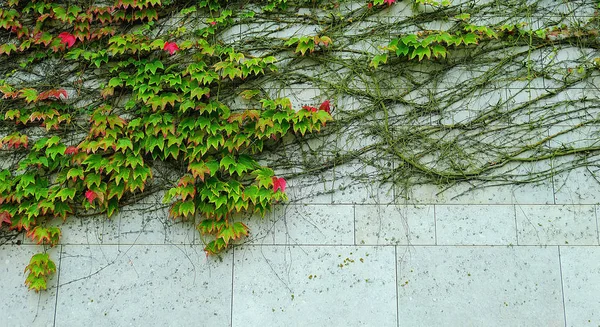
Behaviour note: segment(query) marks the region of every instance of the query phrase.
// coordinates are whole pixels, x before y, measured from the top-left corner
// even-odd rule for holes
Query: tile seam
[[[434,215],[434,246],[436,246],[438,245],[437,232],[437,217],[436,206],[438,205],[433,205]]]
[[[598,245],[600,245],[600,230],[598,220],[598,212],[599,206],[597,205],[594,206],[594,211],[596,219],[597,238]]]
[[[513,205],[514,210],[515,226],[515,227],[516,245],[519,246],[518,228],[517,213],[516,205],[517,204]]]
[[[356,237],[356,205],[353,205],[353,244],[355,245],[357,244]]]
[[[404,244],[400,245],[394,244],[374,244],[370,245],[364,244],[236,244],[235,247],[267,247],[271,246],[276,247],[280,247],[284,246],[291,247],[394,247],[398,246],[413,247],[509,247],[509,244],[446,244],[442,245],[426,244],[421,244],[417,245],[413,244]],[[562,246],[562,244],[525,244],[517,246],[522,248],[529,247],[537,247],[535,248],[543,247]],[[598,245],[594,244],[581,244],[579,245],[568,245],[572,247],[589,247],[598,248]],[[153,245],[151,244],[135,244],[138,245]]]
[[[396,298],[396,313],[397,327],[401,326],[400,325],[399,320],[399,297],[398,286],[399,288],[398,279],[398,263],[397,250],[397,246],[394,246],[394,256],[395,262],[394,260],[395,274],[395,285],[394,283]]]
[[[233,314],[234,294],[234,276],[235,256],[235,247],[233,247],[232,250],[232,266],[231,271],[232,275],[231,280],[231,291],[230,310],[230,326],[233,327]]]
[[[564,326],[566,327],[567,325],[566,312],[566,308],[564,290],[564,283],[562,270],[562,266],[561,251],[560,252],[561,246],[557,246],[558,250],[559,268],[561,284],[562,305],[563,309],[563,316]]]
[[[58,271],[57,278],[56,294],[55,299],[55,304],[53,322],[53,326],[56,326],[57,311],[58,303],[58,299],[60,288],[60,278],[62,262],[63,247],[62,243],[60,246],[59,259]]]

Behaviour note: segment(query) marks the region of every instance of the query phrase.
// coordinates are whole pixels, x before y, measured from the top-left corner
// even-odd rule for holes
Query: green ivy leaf
[[[56,194],[54,197],[56,200],[56,198],[60,198],[63,202],[69,199],[72,200],[73,200],[77,191],[75,188],[61,188]]]
[[[163,63],[159,60],[155,60],[151,62],[146,64],[144,67],[144,71],[146,72],[150,71],[152,74],[156,74],[157,69],[164,69],[164,67]]]
[[[175,203],[172,207],[172,213],[174,213],[173,216],[180,217],[189,218],[189,217],[194,215],[196,209],[193,201],[191,200],[189,201],[179,201]]]
[[[408,55],[411,50],[413,47],[412,46],[408,46],[403,44],[399,44],[397,47],[396,51],[396,55],[399,57]]]
[[[436,38],[436,41],[439,43],[445,43],[448,45],[456,44],[457,45],[461,42],[456,43],[458,38],[452,35],[447,32],[443,32],[439,34],[438,34]]]
[[[108,83],[108,87],[120,87],[123,81],[121,78],[117,77],[114,77],[110,79]]]
[[[372,67],[376,68],[382,63],[387,63],[388,55],[386,54],[382,54],[380,55],[376,55],[372,60],[370,64]]]
[[[429,47],[425,47],[419,46],[415,48],[414,48],[409,58],[412,59],[416,57],[417,56],[419,57],[419,61],[421,61],[425,56],[429,59],[431,56],[431,50]]]
[[[54,215],[55,217],[59,217],[65,220],[68,214],[73,213],[73,212],[70,206],[65,202],[56,201],[56,199],[54,199]]]
[[[446,58],[446,48],[441,45],[437,44],[439,45],[434,45],[432,48],[432,52],[433,56],[437,58],[441,57]]]
[[[203,234],[213,234],[217,233],[225,226],[226,222],[223,220],[208,219],[204,219],[198,224],[197,229]]]
[[[248,227],[244,224],[240,222],[237,222],[232,224],[228,225],[221,229],[219,233],[217,234],[217,238],[222,238],[226,245],[229,244],[229,240],[236,240],[240,238],[244,235],[248,235]]]
[[[235,168],[236,164],[236,160],[235,160],[232,155],[227,155],[223,157],[220,162],[220,168],[224,168],[225,170],[229,170],[229,167],[233,165]]]
[[[119,203],[116,197],[111,199],[110,198],[107,204],[107,208],[106,210],[107,216],[108,218],[112,217],[118,210],[119,206]]]
[[[214,148],[215,150],[219,150],[219,147],[224,144],[224,139],[223,135],[217,134],[219,135],[213,135],[208,137],[206,141],[207,148],[210,149],[210,147]]]
[[[209,254],[216,254],[222,251],[227,245],[222,238],[217,238],[206,245],[204,250]]]
[[[127,181],[126,179],[125,183],[121,183],[119,184],[115,182],[116,183],[113,183],[109,184],[107,197],[109,200],[115,198],[119,200],[121,199],[125,192],[125,186]]]
[[[473,44],[477,44],[478,40],[478,38],[476,34],[472,33],[468,33],[465,35],[463,35],[462,39],[464,44],[466,45]]]
[[[37,292],[47,289],[47,285],[45,276],[43,277],[37,277],[36,278],[34,274],[29,274],[27,278],[26,277],[25,285],[27,285],[30,290],[34,290]]]
[[[83,168],[81,167],[74,167],[70,169],[67,174],[67,179],[77,180],[79,178],[83,180],[84,179],[84,175]]]
[[[199,100],[204,96],[206,96],[210,94],[210,89],[206,87],[203,88],[199,87],[195,87],[197,88],[193,88],[190,93],[190,98],[195,98]]]

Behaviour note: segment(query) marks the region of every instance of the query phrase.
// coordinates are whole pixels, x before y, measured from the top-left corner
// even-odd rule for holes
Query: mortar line
[[[514,202],[508,203],[509,202],[503,203],[449,203],[427,202],[407,202],[397,205],[410,206],[432,206],[436,205],[443,206],[502,206],[506,207],[510,206],[514,204]],[[517,204],[524,206],[546,206],[553,205],[553,203],[541,202],[523,202]],[[333,203],[294,203],[294,205],[325,205],[329,206]],[[581,202],[576,205],[594,205],[597,203],[591,202]],[[394,205],[397,203],[391,202],[383,202],[377,204],[381,205]],[[335,203],[335,205],[339,205],[348,206],[353,205],[353,203]],[[558,205],[569,204],[567,203],[556,203]],[[365,205],[372,204],[374,203],[365,203]]]
[[[356,204],[354,204],[353,207],[353,244],[355,245],[357,244],[356,239]]]
[[[436,247],[438,245],[437,238],[437,215],[436,208],[437,204],[435,204],[434,206],[433,204],[434,216],[434,238],[435,242],[434,243]]]
[[[294,243],[290,244],[278,243],[273,244],[243,243],[243,247],[283,247],[293,245],[293,246],[310,247],[327,247],[325,248],[334,247],[381,247],[385,248],[398,246],[415,248],[416,247],[445,247],[468,248],[478,248],[482,247],[491,248],[506,248],[509,244],[449,244],[445,245],[425,244],[413,245],[415,244],[402,244],[398,245],[390,244],[342,244],[320,243]],[[598,244],[582,244],[580,245],[573,245],[579,248],[598,248]],[[519,247],[526,247],[539,248],[540,244],[524,244]],[[547,244],[544,246],[560,246],[557,244]],[[149,245],[147,244],[136,244],[139,245]]]
[[[517,212],[516,204],[513,205],[514,210],[515,226],[515,227],[516,245],[519,245],[518,229]]]
[[[56,326],[57,309],[58,303],[59,289],[60,283],[60,279],[62,260],[63,246],[62,244],[60,245],[59,260],[57,278],[56,294],[55,299],[55,304],[53,322],[53,326]]]
[[[559,269],[561,281],[561,291],[563,307],[563,312],[564,326],[567,327],[566,310],[565,300],[564,289],[564,283],[562,269],[562,264],[560,246],[557,246],[558,250],[559,265]]]
[[[234,276],[235,256],[235,247],[233,247],[232,250],[233,251],[232,256],[232,268],[231,273],[232,271],[231,286],[231,291],[230,310],[230,326],[233,327],[233,307],[234,287]]]
[[[598,228],[598,207],[596,204],[594,207],[594,213],[596,216],[596,236],[597,240],[595,241],[598,241],[598,245],[600,245],[600,228]]]
[[[500,88],[508,90],[515,90],[519,91],[530,90],[549,91],[554,89],[550,88],[541,86],[531,86],[529,82],[529,86],[525,87],[509,86],[500,87],[486,86],[479,88],[478,90],[492,91],[496,91],[500,89]],[[306,90],[317,91],[321,90],[317,87],[298,87],[290,86],[285,89],[292,91],[301,90],[299,91]],[[439,88],[435,88],[430,86],[423,86],[418,88],[421,90],[428,90],[449,91],[454,89],[450,87],[443,86]],[[280,88],[270,87],[266,87],[265,90],[268,91],[280,91]],[[585,87],[571,87],[568,89],[575,90],[589,90]],[[358,87],[357,90],[365,91],[368,88],[362,88]],[[394,89],[403,89],[398,87],[393,86]]]
[[[394,254],[395,262],[394,260],[395,270],[395,283],[396,303],[396,309],[397,327],[399,327],[400,326],[399,321],[399,297],[398,286],[399,288],[398,279],[398,263],[397,250],[397,246],[394,246],[394,250],[395,256]]]

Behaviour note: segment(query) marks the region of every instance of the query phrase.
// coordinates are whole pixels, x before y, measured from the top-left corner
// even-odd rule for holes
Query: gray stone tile
[[[365,148],[375,146],[382,143],[384,141],[378,136],[374,136],[371,131],[365,129],[365,126],[357,124],[350,124],[342,127],[339,133],[334,141],[338,150],[342,153],[345,154],[352,152],[362,153]],[[343,169],[339,171],[344,171]]]
[[[516,205],[516,211],[519,245],[598,245],[598,238],[595,209],[594,205]]]
[[[315,205],[305,204],[303,205],[292,205],[284,206],[280,209],[283,213],[276,222],[275,229],[275,244],[283,244],[318,245],[322,244],[343,245],[354,245],[354,210],[353,205]]]
[[[391,203],[394,201],[393,190],[393,185],[388,183],[379,186],[377,182],[362,181],[352,177],[341,177],[343,178],[336,179],[334,183],[335,192],[333,194],[333,202],[340,204],[380,204]]]
[[[392,184],[383,182],[381,174],[385,174],[385,171],[393,171],[393,161],[380,158],[371,162],[369,158],[363,158],[366,162],[354,162],[335,168],[335,178],[333,184],[333,188],[335,191],[332,196],[333,203],[344,204],[373,204],[394,203],[394,188]]]
[[[61,229],[61,244],[65,245],[68,244],[99,244],[103,243],[104,237],[104,221],[107,217],[85,217],[81,218],[74,216],[72,216],[67,218],[63,224],[58,225]]]
[[[176,220],[169,216],[167,208],[158,201],[153,203],[142,203],[133,205],[123,209],[114,217],[120,220],[119,231],[119,244],[189,244],[193,243],[196,232],[195,226],[191,220],[188,221]]]
[[[502,245],[517,244],[515,216],[513,205],[436,205],[435,212],[436,216],[437,245]]]
[[[372,105],[367,99],[363,99],[350,95],[340,95],[335,103],[334,110],[334,115],[337,110],[343,112],[356,113],[363,109],[365,106]],[[342,135],[348,135],[343,133]],[[343,129],[345,127],[340,127]]]
[[[540,101],[535,105],[541,109],[533,112],[539,120],[549,123],[551,133],[549,134],[552,136],[559,132],[566,130],[568,126],[572,127],[594,119],[600,111],[599,107],[592,105],[600,95],[594,94],[598,92],[589,92],[590,87],[585,81],[570,86],[564,89],[557,89],[556,94]],[[556,146],[562,146],[562,142],[567,146],[571,146],[562,135],[558,135],[551,145]],[[578,126],[577,130],[585,129],[585,126]],[[585,135],[581,135],[584,140],[589,138]],[[543,108],[545,107],[552,107],[551,111]]]
[[[115,215],[109,218],[103,219],[103,225],[102,244],[119,244],[120,228],[120,221],[119,217],[116,213]]]
[[[108,219],[105,214],[97,216],[83,217],[73,216],[69,216],[63,223],[62,219],[54,219],[48,224],[59,227],[61,230],[61,235],[60,244],[118,244],[119,222],[118,215]],[[37,244],[32,239],[25,237],[24,243],[28,244]]]
[[[495,107],[499,107],[505,99],[505,88],[498,87],[493,89],[485,88],[473,92],[473,94],[462,98],[451,98],[449,101],[442,104],[443,108],[439,115],[432,116],[432,121],[438,124],[447,124],[449,125],[462,123],[465,124],[474,119],[482,112],[488,112]],[[457,76],[452,76],[451,79],[458,80],[468,79],[472,81],[469,77],[459,76],[460,72],[450,73]],[[453,94],[455,88],[444,89],[440,88],[439,94],[448,93]],[[487,70],[482,70],[477,73],[473,72],[472,67],[470,67],[471,71],[470,75],[479,74]],[[455,85],[461,85],[458,81]],[[465,83],[463,80],[461,83]],[[452,83],[452,81],[447,82]]]
[[[460,183],[449,187],[427,184],[413,186],[408,190],[399,190],[395,193],[405,198],[404,203],[437,204],[534,204],[550,204],[554,203],[553,194],[552,180],[547,180],[537,183],[531,183],[516,185],[506,185],[498,186],[476,187],[468,183]]]
[[[553,48],[548,48],[542,49],[542,58],[540,58],[544,65],[544,72],[550,77],[559,81],[572,83],[583,78],[586,70],[580,71],[582,61],[583,62],[592,62],[593,58],[598,55],[595,50],[589,48],[563,45],[561,47]],[[583,8],[582,4],[577,4],[577,12]]]
[[[238,41],[242,39],[241,30],[241,26],[239,25],[234,25],[219,33],[219,38],[224,42],[230,42],[232,43]]]
[[[596,246],[590,247],[583,247],[561,246],[560,249],[564,294],[566,321],[566,326],[596,326],[600,325],[600,247]]]
[[[0,291],[0,312],[2,312],[1,326],[53,326],[56,298],[56,288],[57,276],[55,275],[49,279],[47,285],[49,290],[38,293],[33,291],[29,291],[24,282],[27,276],[24,272],[25,268],[34,254],[43,252],[43,247],[31,245],[2,245],[0,249]],[[50,257],[58,267],[60,258],[59,249],[55,247],[49,251]]]
[[[281,211],[281,205],[274,205],[271,211],[266,213],[264,217],[259,214],[247,214],[236,217],[235,221],[241,222],[247,225],[249,229],[249,235],[239,241],[239,243],[246,244],[275,244],[276,221],[275,217],[277,213]],[[199,244],[199,235],[196,239],[196,243]]]
[[[328,204],[332,203],[333,181],[332,173],[330,171],[326,171],[315,176],[301,176],[291,179],[287,179],[287,184],[286,193],[290,202],[297,203],[301,203]],[[300,172],[298,170],[292,173]]]
[[[319,100],[321,95],[321,91],[314,85],[309,83],[304,83],[302,84],[297,84],[274,90],[276,89],[271,90],[276,92],[276,97],[289,98],[294,108],[301,108],[302,105],[310,105],[314,106],[320,104]]]
[[[312,246],[244,246],[235,249],[235,258],[233,304],[233,326],[397,326],[396,317],[396,292],[393,285],[395,282],[394,247]]]
[[[555,200],[556,204],[596,204],[600,203],[600,179],[600,168],[597,166],[586,167],[576,168],[572,170],[558,174],[554,176],[555,194]]]
[[[566,150],[571,149],[591,147],[598,147],[600,144],[600,125],[590,125],[574,127],[575,126],[566,126],[553,126],[549,131],[549,135],[554,136],[549,142],[550,147],[554,149]]]
[[[394,245],[399,244],[406,245],[410,244],[417,245],[435,245],[435,226],[434,207],[430,205],[356,205],[355,210],[355,229],[356,243],[370,245]]]
[[[334,132],[328,133],[328,130],[322,130],[321,133],[306,134],[303,138],[296,138],[288,143],[284,139],[285,144],[280,147],[275,154],[269,153],[266,165],[270,167],[275,166],[283,162],[290,163],[294,163],[300,167],[305,167],[308,169],[318,169],[330,163],[341,150],[336,143],[341,136]]]
[[[398,247],[398,307],[401,326],[564,326],[561,286],[558,251],[556,247],[541,248],[533,247],[425,247],[417,246],[406,248]]]
[[[79,245],[63,246],[59,294],[57,303],[56,326],[92,325],[97,326],[184,326],[194,322],[209,326],[228,326],[230,321],[231,281],[232,274],[231,255],[222,261],[212,258],[206,258],[201,248],[187,245],[133,245],[129,246],[99,245],[85,246]]]
[[[19,245],[24,244],[24,240],[26,232],[27,231],[9,230],[7,228],[3,228],[0,232],[0,246],[9,245]]]

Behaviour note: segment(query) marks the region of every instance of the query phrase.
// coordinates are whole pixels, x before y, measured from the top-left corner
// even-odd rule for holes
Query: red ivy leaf
[[[317,108],[316,107],[308,106],[302,106],[302,109],[304,109],[311,112],[317,112]]]
[[[5,211],[4,211],[0,213],[0,227],[2,227],[2,224],[5,223],[9,225],[9,226],[12,224],[11,219],[11,215],[9,212]]]
[[[397,0],[384,0],[384,2],[388,4],[388,6],[390,6]]]
[[[98,196],[94,191],[88,190],[85,193],[85,197],[86,197],[90,204],[94,203],[93,202]]]
[[[67,147],[64,153],[66,155],[77,154],[79,151],[77,147],[73,146],[68,146],[70,147]]]
[[[275,191],[276,193],[279,188],[282,191],[280,192],[285,192],[286,185],[286,181],[282,178],[272,177],[274,193]]]
[[[69,48],[73,46],[75,44],[76,40],[75,36],[67,32],[63,32],[58,35],[58,36],[61,40],[61,43],[67,45],[67,48]]]
[[[178,45],[174,42],[165,42],[163,49],[164,50],[168,51],[170,55],[172,55],[177,51],[179,50]]]
[[[325,111],[330,114],[331,114],[330,103],[330,101],[329,100],[326,100],[319,106],[319,110]]]
[[[58,99],[61,99],[61,95],[64,99],[68,99],[68,94],[66,90],[62,89],[53,89],[51,90],[45,91],[39,94],[37,98],[37,101],[43,100],[47,99],[51,97]]]

